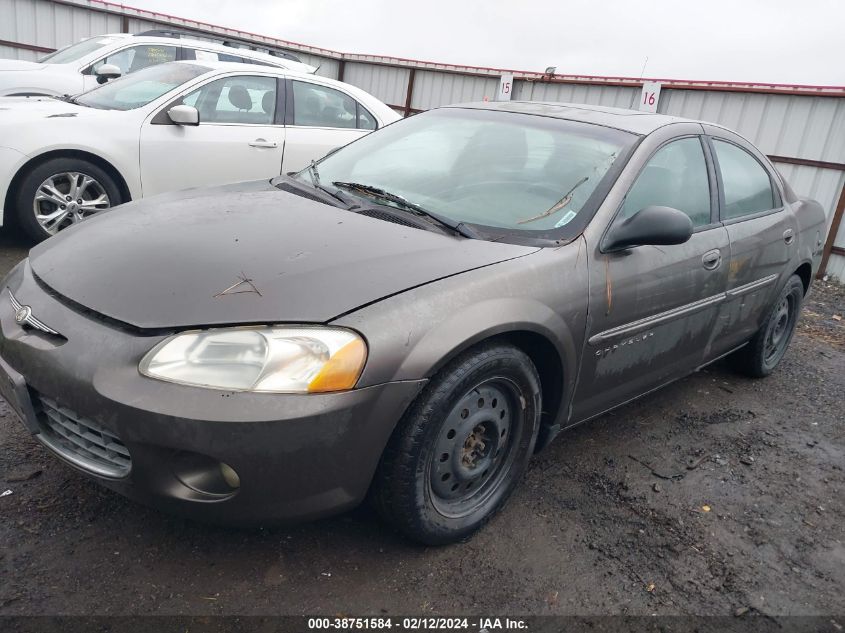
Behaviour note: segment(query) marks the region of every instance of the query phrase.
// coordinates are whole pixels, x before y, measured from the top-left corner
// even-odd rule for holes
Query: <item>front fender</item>
[[[407,291],[361,309],[332,322],[337,325],[353,328],[365,335],[369,349],[369,358],[359,383],[361,387],[397,380],[416,380],[430,377],[463,350],[492,337],[526,332],[535,335],[533,339],[551,348],[558,357],[563,375],[558,401],[568,404],[574,387],[585,333],[587,309],[587,263],[585,254],[577,255],[584,242],[579,241],[559,249],[545,249],[532,254],[453,276]],[[563,406],[560,411],[567,413],[568,406]]]
[[[454,312],[431,328],[408,349],[404,359],[397,369],[392,380],[404,380],[411,376],[430,377],[457,355],[476,344],[499,335],[517,332],[529,332],[542,336],[556,351],[563,367],[566,381],[574,376],[576,349],[572,334],[566,322],[548,306],[534,299],[507,297],[490,299],[464,307]]]

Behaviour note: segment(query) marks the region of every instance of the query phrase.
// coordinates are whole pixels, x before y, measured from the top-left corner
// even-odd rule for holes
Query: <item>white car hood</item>
[[[114,111],[86,107],[67,102],[57,98],[49,97],[1,97],[0,102],[0,126],[5,126],[47,118],[87,118],[99,116]]]
[[[0,59],[0,72],[7,71],[27,71],[44,70],[47,65],[40,63],[20,60]]]

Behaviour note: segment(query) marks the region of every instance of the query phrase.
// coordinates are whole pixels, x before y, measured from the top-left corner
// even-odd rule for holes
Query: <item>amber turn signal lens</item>
[[[360,339],[355,339],[336,352],[311,381],[308,386],[308,391],[312,393],[339,391],[351,389],[355,386],[363,368],[367,352],[365,343]]]

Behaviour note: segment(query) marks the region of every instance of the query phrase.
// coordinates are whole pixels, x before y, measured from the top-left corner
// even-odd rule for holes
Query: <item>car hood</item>
[[[42,70],[46,67],[45,64],[34,62],[20,60],[0,59],[0,72],[7,71],[29,71]]]
[[[49,97],[0,97],[0,125],[13,124],[29,121],[42,120],[46,118],[86,118],[119,114],[121,111],[91,108],[70,103],[57,98]]]
[[[442,278],[534,252],[537,248],[461,238],[407,227],[359,215],[276,189],[267,180],[155,197],[119,207],[69,229],[34,248],[30,253],[31,269],[42,282],[61,295],[97,313],[139,328],[164,329],[229,324],[289,322],[326,322],[366,304]]]

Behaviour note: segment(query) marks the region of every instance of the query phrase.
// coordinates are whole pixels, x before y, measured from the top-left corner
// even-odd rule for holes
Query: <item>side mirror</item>
[[[178,125],[198,126],[200,122],[200,116],[198,111],[195,107],[186,105],[176,105],[167,111],[168,116],[172,122]]]
[[[112,79],[118,78],[122,75],[122,71],[118,66],[111,64],[102,64],[95,72],[98,84],[103,84]]]
[[[603,250],[607,252],[621,250],[643,245],[670,245],[683,244],[689,240],[693,232],[693,224],[690,218],[684,213],[671,207],[655,206],[649,206],[642,209],[630,217],[612,227],[606,238]]]

